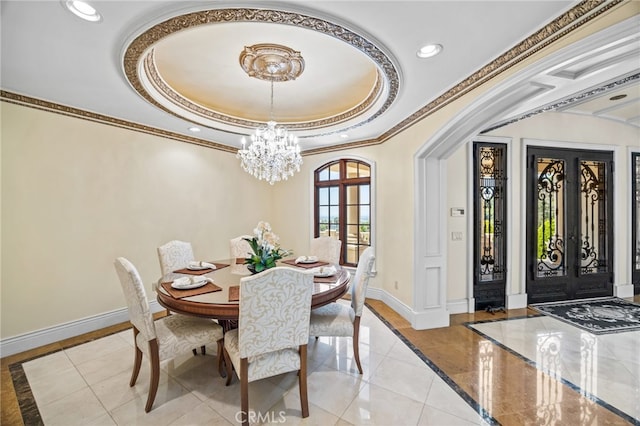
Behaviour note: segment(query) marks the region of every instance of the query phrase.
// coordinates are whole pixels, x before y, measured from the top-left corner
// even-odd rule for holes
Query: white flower
[[[262,237],[263,243],[263,247],[268,250],[270,251],[277,246],[279,241],[279,237],[271,231],[268,231],[263,233]]]

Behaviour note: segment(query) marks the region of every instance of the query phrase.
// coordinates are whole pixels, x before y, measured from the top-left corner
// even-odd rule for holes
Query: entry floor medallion
[[[491,320],[484,322],[468,323],[467,327],[516,355],[537,369],[538,373],[536,382],[529,384],[536,392],[539,406],[549,410],[544,417],[551,420],[547,424],[592,424],[590,420],[590,409],[586,406],[580,409],[580,419],[563,419],[559,405],[555,412],[553,404],[547,404],[546,400],[562,400],[563,383],[591,400],[617,414],[632,424],[640,425],[640,331],[596,335],[582,330],[550,316],[531,316],[514,319]]]
[[[614,297],[586,299],[533,304],[529,306],[538,312],[568,323],[594,334],[601,334],[640,330],[640,305],[626,300]]]

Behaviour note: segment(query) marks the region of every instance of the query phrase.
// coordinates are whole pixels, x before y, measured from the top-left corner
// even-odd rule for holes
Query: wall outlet
[[[453,232],[452,231],[451,236],[452,241],[462,241],[463,239],[463,233],[461,232]]]

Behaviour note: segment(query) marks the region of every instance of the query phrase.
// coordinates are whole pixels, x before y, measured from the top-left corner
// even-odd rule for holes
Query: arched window
[[[330,236],[341,240],[342,244],[341,257],[341,265],[356,266],[361,253],[371,244],[371,214],[372,210],[371,199],[371,166],[363,161],[348,159],[341,159],[326,164],[315,170],[314,182],[315,186],[315,196],[314,233],[315,237],[324,236]]]

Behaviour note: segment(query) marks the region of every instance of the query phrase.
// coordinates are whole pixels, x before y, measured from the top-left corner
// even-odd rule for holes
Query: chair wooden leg
[[[363,374],[363,372],[359,356],[359,331],[360,317],[356,315],[354,322],[354,326],[353,345],[354,357],[356,361],[357,367],[360,374]]]
[[[201,353],[202,355],[206,355],[206,346],[202,345],[204,346],[201,346]]]
[[[299,384],[301,405],[302,417],[305,418],[309,416],[308,398],[307,387],[307,344],[299,346],[300,363],[299,378]]]
[[[233,370],[233,366],[228,353],[226,349],[223,348],[224,358],[224,359],[226,366],[226,373],[227,379],[225,385],[229,386],[232,380]]]
[[[242,426],[249,426],[248,415],[249,408],[248,397],[248,362],[247,358],[241,358],[240,365],[241,399]]]
[[[132,374],[130,381],[130,387],[134,386],[136,382],[141,366],[143,354],[138,347],[136,343],[136,338],[139,332],[134,326],[133,328],[134,339],[135,353],[134,364]]]
[[[157,339],[154,339],[149,342],[150,352],[150,367],[151,365],[150,383],[148,397],[145,407],[145,412],[149,412],[151,409],[157,392],[159,380],[160,371],[159,350]]]
[[[192,349],[193,355],[196,356],[197,355],[197,351],[194,347],[194,349]]]
[[[221,339],[217,341],[217,356],[218,370],[221,377],[225,377],[226,375],[224,369],[224,364],[223,343],[224,341],[225,340]]]

